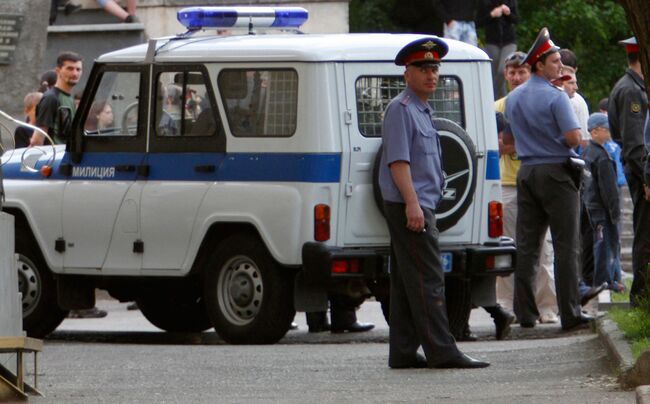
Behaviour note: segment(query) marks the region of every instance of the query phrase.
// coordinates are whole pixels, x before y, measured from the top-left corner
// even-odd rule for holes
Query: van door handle
[[[135,172],[136,169],[135,165],[116,165],[115,168],[116,171],[121,172]]]
[[[214,165],[197,165],[194,167],[194,171],[200,173],[213,173],[217,170],[216,169]]]

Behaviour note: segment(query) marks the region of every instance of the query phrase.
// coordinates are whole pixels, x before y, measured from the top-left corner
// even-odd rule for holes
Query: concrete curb
[[[635,363],[632,354],[630,345],[622,333],[618,328],[615,322],[607,318],[602,318],[597,321],[598,333],[618,374],[619,382],[622,388],[629,389],[636,387],[636,402],[642,404],[650,404],[650,385],[645,385],[650,383],[650,351],[643,352]]]

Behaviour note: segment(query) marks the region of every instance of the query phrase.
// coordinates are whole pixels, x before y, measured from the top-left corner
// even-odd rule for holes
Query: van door
[[[141,220],[142,230],[143,270],[180,270],[185,262],[199,208],[208,189],[217,179],[217,172],[225,153],[226,139],[207,71],[201,65],[168,65],[154,67],[152,94],[153,113],[151,118],[149,150],[145,165],[148,171],[148,181],[144,187],[141,201],[142,211]]]
[[[80,147],[79,162],[69,160],[63,169],[68,177],[64,190],[62,211],[63,225],[63,237],[65,241],[64,269],[101,269],[107,265],[107,252],[111,249],[116,252],[114,266],[139,270],[141,262],[139,255],[133,253],[133,242],[139,238],[139,192],[132,190],[144,157],[146,140],[145,127],[142,122],[143,108],[138,101],[143,93],[145,86],[141,68],[125,66],[103,66],[94,69],[89,85],[91,95],[85,98],[74,124],[76,129]]]
[[[344,68],[347,107],[349,112],[350,162],[349,178],[342,206],[347,202],[347,216],[344,240],[347,245],[358,245],[388,242],[388,234],[384,219],[377,207],[373,186],[374,165],[376,153],[381,143],[383,113],[388,103],[404,89],[403,68],[389,63],[345,63]],[[469,242],[472,238],[474,210],[472,204],[476,182],[476,154],[475,143],[466,131],[465,104],[461,77],[470,77],[467,66],[449,63],[442,66],[437,89],[428,100],[435,112],[434,116],[452,121],[437,125],[443,152],[443,170],[447,181],[443,196],[436,213],[439,228],[446,233],[444,241],[457,242]]]

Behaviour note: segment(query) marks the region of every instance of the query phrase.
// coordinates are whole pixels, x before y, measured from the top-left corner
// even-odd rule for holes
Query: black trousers
[[[626,164],[624,168],[625,175],[633,203],[633,223],[634,235],[632,253],[632,264],[634,276],[632,286],[630,290],[630,304],[636,305],[636,299],[642,296],[646,290],[646,284],[648,276],[648,271],[647,267],[650,262],[650,203],[644,199],[643,174],[642,170],[633,164]]]
[[[517,234],[517,261],[515,273],[514,310],[521,323],[535,323],[539,315],[534,296],[536,272],[535,267],[540,251],[540,241],[550,226],[554,252],[554,270],[558,304],[562,325],[568,327],[575,325],[581,315],[581,308],[578,287],[580,268],[580,199],[578,189],[567,168],[562,164],[542,164],[529,166],[522,165],[518,173],[517,182],[518,201]]]
[[[422,346],[429,366],[435,366],[459,355],[455,340],[449,331],[445,297],[444,280],[438,244],[438,231],[435,225],[434,211],[424,208],[426,231],[422,233],[415,233],[406,228],[405,204],[385,202],[384,206],[391,239],[390,279],[391,283],[390,298],[389,366],[398,366],[412,364],[415,360],[418,347]]]

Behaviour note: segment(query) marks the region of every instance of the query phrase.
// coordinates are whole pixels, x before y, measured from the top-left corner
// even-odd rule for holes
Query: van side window
[[[220,125],[217,121],[218,112],[212,110],[202,72],[184,71],[166,71],[160,73],[157,78],[156,91],[155,117],[154,118],[156,135],[165,137],[178,136],[214,136],[217,132]]]
[[[102,137],[107,136],[136,136],[138,125],[138,99],[140,88],[140,72],[115,72],[107,71],[103,73],[92,102],[83,121],[84,136]]]
[[[357,115],[360,133],[367,137],[381,137],[383,113],[388,103],[404,89],[406,85],[402,76],[363,76],[358,78],[355,85],[356,93]],[[446,118],[458,123],[461,127],[465,127],[463,111],[463,96],[459,78],[452,76],[440,76],[436,90],[429,99],[429,103],[432,107],[436,117]]]
[[[298,93],[298,76],[295,70],[289,69],[275,69],[271,70],[251,69],[225,69],[218,75],[218,87],[222,98],[231,132],[234,136],[245,137],[288,137],[293,135],[296,129]]]

